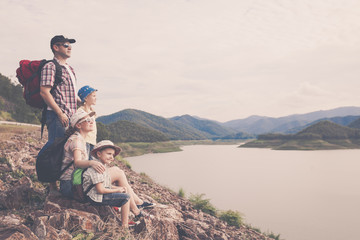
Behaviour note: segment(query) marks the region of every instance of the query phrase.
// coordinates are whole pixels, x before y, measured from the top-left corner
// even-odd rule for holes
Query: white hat
[[[76,111],[77,112],[73,114],[70,119],[70,123],[71,127],[75,127],[76,124],[82,119],[87,116],[93,117],[91,116],[95,115],[95,112],[92,112],[88,113],[83,110],[84,109],[79,109]]]
[[[95,157],[97,152],[102,150],[106,148],[112,148],[116,151],[115,152],[114,156],[117,156],[122,150],[121,148],[115,145],[114,144],[114,143],[109,140],[104,140],[99,142],[95,145],[95,146],[93,150],[91,151],[91,155]]]

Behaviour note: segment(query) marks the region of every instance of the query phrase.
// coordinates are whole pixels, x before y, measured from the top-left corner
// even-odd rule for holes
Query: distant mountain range
[[[321,120],[327,120],[346,125],[358,118],[360,118],[360,107],[341,107],[334,109],[317,111],[305,114],[296,114],[278,118],[265,117],[257,116],[251,116],[247,118],[243,119],[234,120],[223,123],[222,125],[235,130],[245,132],[252,134],[261,134],[273,132],[283,133],[296,132],[304,128]]]
[[[175,117],[169,119],[154,115],[143,111],[132,109],[126,109],[113,114],[97,118],[97,121],[106,124],[111,124],[120,121],[128,121],[162,133],[171,140],[196,140],[218,138],[237,133],[235,130],[222,126],[214,121],[204,120],[186,115]]]
[[[134,123],[134,127],[139,126],[145,127],[152,131],[163,134],[162,138],[167,138],[173,140],[190,140],[213,139],[246,139],[255,138],[256,135],[270,133],[296,133],[304,129],[321,121],[326,120],[344,126],[351,124],[360,118],[360,107],[342,107],[340,108],[324,111],[320,111],[304,114],[297,114],[279,118],[275,118],[256,116],[252,116],[248,118],[230,121],[225,123],[221,123],[214,121],[189,115],[185,115],[168,118],[154,115],[143,111],[132,109],[126,109],[110,115],[98,117],[97,121],[106,125],[115,123],[118,121],[128,121]],[[114,131],[113,126],[111,131]]]
[[[304,114],[296,114],[278,118],[274,118],[262,116],[251,116],[247,118],[234,120],[223,123],[195,116],[185,115],[168,118],[154,115],[140,110],[130,109],[126,109],[106,116],[102,116],[97,119],[99,124],[98,135],[103,138],[107,137],[121,141],[151,141],[184,140],[221,139],[244,139],[255,138],[256,135],[270,133],[296,133],[323,120],[327,120],[341,125],[356,128],[360,128],[360,107],[342,107],[334,109],[314,112]],[[15,121],[27,123],[38,123],[41,115],[41,110],[29,107],[25,102],[22,96],[22,86],[13,84],[10,79],[0,74],[0,120]]]

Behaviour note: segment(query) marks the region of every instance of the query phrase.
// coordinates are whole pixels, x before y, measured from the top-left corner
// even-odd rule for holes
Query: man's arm
[[[43,99],[47,105],[48,106],[57,114],[60,121],[64,127],[68,126],[69,122],[69,120],[66,114],[62,112],[62,111],[57,104],[54,99],[50,92],[51,91],[51,87],[49,86],[40,86],[40,94]]]

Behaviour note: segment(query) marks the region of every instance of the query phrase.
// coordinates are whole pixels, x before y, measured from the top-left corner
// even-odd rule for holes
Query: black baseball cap
[[[51,40],[51,47],[55,44],[61,42],[61,43],[65,42],[74,43],[77,41],[75,39],[71,39],[67,38],[62,35],[58,35],[54,36]]]

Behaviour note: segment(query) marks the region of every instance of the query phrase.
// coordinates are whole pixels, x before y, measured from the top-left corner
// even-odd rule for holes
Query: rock
[[[38,240],[38,238],[29,228],[22,224],[21,225],[17,225],[5,227],[0,227],[0,239],[13,240],[23,240],[21,239],[28,240]]]
[[[135,231],[137,233],[142,233],[139,235],[143,238],[141,239],[156,240],[160,239],[165,240],[179,240],[178,231],[173,221],[169,221],[168,219],[150,218],[146,218],[142,220],[140,224],[136,226]]]
[[[69,230],[78,229],[87,232],[99,232],[104,230],[105,223],[104,225],[104,223],[98,215],[82,211],[74,210],[76,209],[72,209],[70,210],[66,210],[68,211],[70,216],[69,221],[67,224],[67,229]]]
[[[35,220],[33,230],[34,234],[41,240],[45,239],[47,234],[46,227],[45,223],[43,222],[47,220],[47,217],[40,217]]]
[[[41,195],[42,194],[37,191],[33,188],[33,186],[32,181],[27,177],[23,177],[19,182],[18,186],[16,186],[4,192],[0,192],[0,206],[3,206],[3,208],[10,209],[20,209],[22,208],[31,202],[34,197]]]
[[[20,217],[13,214],[8,215],[10,216],[0,216],[0,226],[6,227],[7,226],[18,225],[22,224],[24,220],[20,218]]]

